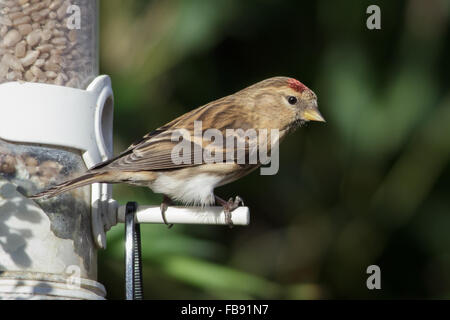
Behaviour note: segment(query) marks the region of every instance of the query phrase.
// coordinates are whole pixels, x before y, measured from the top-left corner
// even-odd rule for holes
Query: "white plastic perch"
[[[169,206],[166,211],[165,216],[168,224],[194,224],[217,225],[226,225],[225,214],[222,207],[217,206],[213,207],[185,207]],[[135,222],[140,224],[144,223],[163,224],[164,222],[161,213],[160,206],[138,206]],[[232,220],[234,225],[249,225],[250,219],[249,207],[237,207],[232,213]],[[124,222],[125,218],[125,210],[126,206],[120,206],[118,210],[118,222]]]

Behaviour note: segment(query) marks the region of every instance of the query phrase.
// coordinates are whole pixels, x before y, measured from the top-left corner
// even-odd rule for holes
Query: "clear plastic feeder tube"
[[[94,193],[94,187],[88,186],[71,191],[50,199],[31,200],[26,197],[56,184],[80,175],[90,166],[102,160],[103,138],[112,140],[112,91],[108,76],[98,76],[98,0],[0,0],[0,115],[0,213],[0,299],[16,297],[35,298],[39,296],[69,298],[102,298],[105,289],[97,282],[97,252],[99,240],[93,236],[93,217],[99,216],[99,211],[93,210],[102,192]],[[74,277],[80,281],[80,285],[75,289],[65,284]]]
[[[0,82],[23,81],[44,83],[84,89],[98,74],[98,18],[98,0],[0,0]]]

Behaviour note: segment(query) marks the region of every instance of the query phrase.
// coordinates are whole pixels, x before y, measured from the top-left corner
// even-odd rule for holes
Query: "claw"
[[[164,195],[163,201],[160,206],[161,214],[162,218],[164,223],[168,228],[169,229],[173,227],[173,224],[170,224],[167,222],[165,214],[167,209],[169,205],[169,204],[173,204],[173,203],[171,199]]]
[[[234,224],[233,224],[231,211],[228,209],[224,209],[225,217],[225,221],[229,228],[233,228]]]
[[[231,228],[233,227],[232,215],[232,211],[233,211],[241,205],[239,204],[244,205],[244,203],[241,197],[237,196],[233,199],[234,198],[231,198],[227,201],[224,200],[216,196],[215,197],[217,202],[221,204],[223,206],[225,215],[225,220],[228,226]]]
[[[245,206],[243,199],[239,196],[236,196],[234,202],[237,207],[241,205],[244,206]]]

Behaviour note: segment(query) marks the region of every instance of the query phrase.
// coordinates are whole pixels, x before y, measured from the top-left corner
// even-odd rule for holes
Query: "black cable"
[[[141,242],[140,225],[135,223],[135,231],[133,239],[134,245],[133,249],[134,249],[133,257],[134,259],[134,300],[143,300],[143,295],[144,297],[143,291],[142,268],[141,246]]]
[[[126,300],[142,300],[143,298],[142,264],[141,249],[141,244],[140,225],[135,223],[135,216],[138,206],[136,202],[128,202],[126,206],[125,217],[125,232],[126,236],[125,245],[125,282]]]

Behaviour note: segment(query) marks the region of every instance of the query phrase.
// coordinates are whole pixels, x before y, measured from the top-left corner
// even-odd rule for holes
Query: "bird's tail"
[[[50,198],[73,189],[88,185],[89,184],[100,182],[103,182],[105,177],[107,174],[103,172],[88,172],[83,175],[79,177],[66,181],[58,185],[52,187],[42,192],[36,194],[29,197],[29,199]]]

